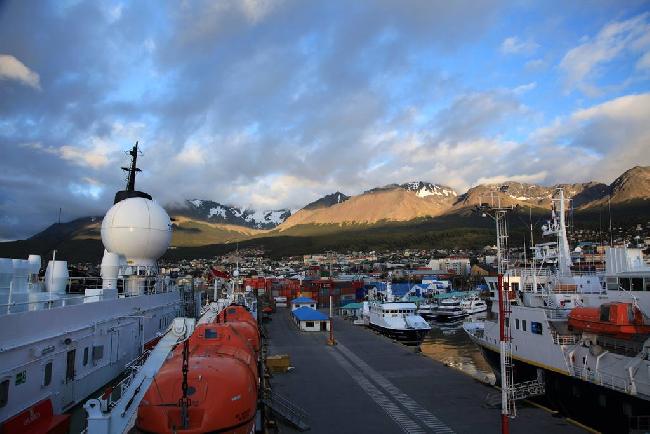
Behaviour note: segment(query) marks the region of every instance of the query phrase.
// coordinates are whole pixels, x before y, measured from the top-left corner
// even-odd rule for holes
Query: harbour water
[[[429,322],[432,328],[420,347],[423,354],[448,366],[471,376],[479,381],[495,385],[495,376],[479,349],[469,338],[462,328],[463,320],[453,322],[441,323],[434,321]],[[464,320],[466,321],[484,318],[486,314],[478,314]]]

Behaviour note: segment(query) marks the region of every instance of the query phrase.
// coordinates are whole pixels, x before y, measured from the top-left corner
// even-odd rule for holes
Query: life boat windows
[[[228,309],[228,314],[236,314],[236,309],[232,308]]]
[[[204,335],[205,339],[217,339],[218,337],[218,335],[217,330],[213,329],[205,329],[205,333]]]
[[[601,305],[600,310],[600,321],[609,321],[610,317],[610,306],[608,305]]]

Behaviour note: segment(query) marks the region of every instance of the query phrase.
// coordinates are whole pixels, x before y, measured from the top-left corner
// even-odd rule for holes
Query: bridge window
[[[531,332],[534,334],[542,335],[543,333],[542,324],[538,322],[535,322],[531,321]]]
[[[631,284],[632,288],[630,288],[634,291],[643,291],[643,278],[632,278],[631,280],[632,286]]]

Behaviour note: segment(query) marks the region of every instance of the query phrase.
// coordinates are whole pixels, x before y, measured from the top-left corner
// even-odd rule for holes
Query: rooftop
[[[299,297],[292,300],[291,299],[291,303],[296,304],[307,303],[311,304],[315,304],[316,302],[315,300],[307,297]]]
[[[330,319],[326,315],[314,309],[304,306],[301,307],[291,312],[291,314],[295,316],[298,320],[303,321],[321,321]]]

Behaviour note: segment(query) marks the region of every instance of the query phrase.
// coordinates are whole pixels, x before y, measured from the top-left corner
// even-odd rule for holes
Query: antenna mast
[[[510,311],[509,288],[504,288],[503,277],[508,265],[507,248],[508,233],[506,217],[508,212],[513,210],[514,206],[501,206],[500,201],[496,207],[481,203],[477,210],[484,217],[489,216],[495,221],[497,236],[498,297],[500,341],[501,402],[501,425],[503,434],[509,434],[509,419],[516,416],[515,400],[513,399],[514,381],[512,358],[512,344],[509,315]],[[508,190],[508,186],[504,185],[499,190],[504,193]]]
[[[137,162],[137,158],[139,154],[138,146],[138,142],[137,140],[134,146],[128,153],[131,157],[131,163],[130,167],[122,167],[121,169],[128,173],[127,180],[126,191],[135,191],[135,181],[136,173],[142,171],[136,166]]]

